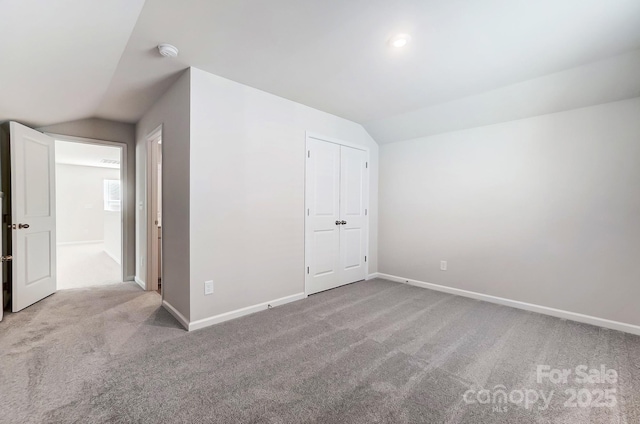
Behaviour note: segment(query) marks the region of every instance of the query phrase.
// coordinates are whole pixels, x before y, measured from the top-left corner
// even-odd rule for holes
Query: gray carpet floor
[[[382,280],[372,280],[334,289],[296,302],[187,334],[161,306],[157,292],[142,292],[133,283],[62,291],[16,314],[9,314],[0,325],[0,423],[233,423],[240,422],[303,423],[307,422],[344,423],[640,423],[640,337]],[[582,364],[596,369],[602,364],[618,372],[616,383],[555,384],[536,380],[536,365],[573,369]],[[556,391],[547,408],[541,411],[542,400],[526,408],[516,393],[510,403],[477,403],[483,388],[493,392],[503,387],[509,395],[518,390]],[[615,389],[615,405],[596,407],[583,396],[582,406],[566,407],[569,389],[586,390],[596,401],[598,390]],[[465,392],[474,404],[464,402]]]

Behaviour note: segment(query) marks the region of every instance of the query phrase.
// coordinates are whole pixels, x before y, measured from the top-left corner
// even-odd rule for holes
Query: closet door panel
[[[335,223],[340,221],[340,145],[310,139],[307,144],[306,187],[306,235],[305,240],[306,274],[306,284],[307,294],[317,293],[340,285],[340,225]]]
[[[367,152],[345,146],[341,146],[340,213],[341,218],[340,235],[340,283],[345,284],[366,279],[366,260],[367,226],[366,211],[368,187],[368,177]]]

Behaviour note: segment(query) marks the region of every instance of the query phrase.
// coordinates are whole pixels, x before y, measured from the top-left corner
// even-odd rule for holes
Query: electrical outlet
[[[205,286],[204,284],[205,290],[204,294],[207,295],[213,294],[214,292],[214,282],[212,280],[206,281],[205,282]]]
[[[447,269],[447,261],[441,260],[440,263],[440,270],[442,271],[446,271]]]

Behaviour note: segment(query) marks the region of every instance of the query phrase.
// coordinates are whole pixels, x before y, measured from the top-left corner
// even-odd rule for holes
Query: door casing
[[[115,147],[120,148],[120,169],[121,191],[121,209],[120,213],[121,221],[121,241],[121,256],[120,260],[121,276],[121,281],[126,281],[125,268],[125,264],[127,260],[129,252],[129,246],[127,242],[127,235],[134,229],[129,228],[127,217],[132,206],[128,201],[128,192],[129,188],[127,167],[128,169],[128,157],[127,144],[122,142],[111,141],[64,135],[52,133],[44,133],[56,140],[68,142]]]
[[[146,290],[153,291],[157,291],[158,287],[158,262],[160,259],[157,254],[158,250],[158,228],[155,223],[158,211],[157,204],[158,185],[157,176],[157,166],[158,160],[157,156],[158,142],[162,140],[163,129],[162,124],[155,129],[146,137],[147,143],[146,172],[146,202],[147,206],[146,217],[147,238],[146,242],[147,246],[146,261]],[[164,290],[161,290],[161,296],[164,300]]]

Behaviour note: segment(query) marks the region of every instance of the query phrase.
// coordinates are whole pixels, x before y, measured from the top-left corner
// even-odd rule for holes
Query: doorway
[[[124,154],[122,146],[55,139],[55,183],[57,244],[57,289],[72,289],[123,282],[123,214],[123,158]]]
[[[148,263],[147,275],[149,276],[149,284],[146,289],[154,290],[162,295],[162,224],[162,205],[163,201],[162,190],[162,127],[159,127],[147,137],[147,179],[148,183],[147,200],[148,207],[147,224],[147,249],[149,258]]]
[[[119,164],[127,164],[127,145],[123,143],[43,133],[15,122],[0,123],[0,174],[3,223],[1,237],[3,289],[0,304],[5,307],[11,305],[12,312],[17,312],[55,293],[57,289],[84,287],[107,283],[123,281],[123,262],[127,252],[124,234],[128,233],[123,218],[130,210],[127,200],[127,167]],[[101,266],[88,264],[87,258],[73,252],[60,259],[60,267],[57,254],[65,255],[64,246],[84,247],[91,242],[97,243],[103,264],[105,257],[117,264],[116,271],[109,274],[101,272]],[[90,196],[85,190],[87,180],[97,180],[92,176],[67,169],[62,170],[63,165],[90,168],[108,168],[109,175],[99,174],[98,182],[91,185]],[[86,215],[87,210],[108,216],[97,220]],[[63,221],[61,231],[58,231],[58,221]],[[97,274],[101,276],[95,279],[88,278]],[[81,255],[88,255],[85,248]],[[56,168],[60,169],[56,179]],[[94,169],[95,173],[104,172]],[[59,279],[59,268],[62,274]]]

